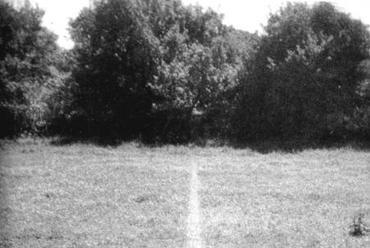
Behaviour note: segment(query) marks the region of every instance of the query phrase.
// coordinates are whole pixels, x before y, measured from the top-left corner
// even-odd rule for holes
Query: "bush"
[[[259,48],[255,57],[249,64],[250,70],[241,75],[242,93],[234,121],[234,126],[239,140],[279,138],[284,140],[289,139],[321,140],[327,137],[345,137],[359,129],[355,126],[357,116],[366,111],[368,105],[357,89],[367,76],[359,67],[365,61],[370,58],[370,35],[365,25],[345,14],[336,10],[333,5],[326,3],[315,4],[312,8],[305,4],[289,4],[279,12],[271,16],[265,29],[267,33],[262,38]]]

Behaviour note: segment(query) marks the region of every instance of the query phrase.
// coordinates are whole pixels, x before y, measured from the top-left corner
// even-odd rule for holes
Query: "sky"
[[[286,4],[286,0],[225,0],[181,0],[185,4],[198,4],[205,8],[210,7],[219,13],[224,14],[224,24],[231,25],[236,28],[252,32],[262,32],[262,26],[266,24],[270,13],[276,12],[282,6]],[[58,35],[58,44],[63,47],[69,49],[73,47],[73,42],[70,38],[68,30],[68,23],[71,18],[75,18],[83,7],[89,6],[90,0],[31,0],[32,3],[37,5],[46,11],[43,20],[43,25],[50,29]],[[361,19],[365,24],[370,25],[370,1],[366,0],[333,0],[331,1],[339,10],[351,14],[352,18]],[[300,1],[302,0],[292,0],[295,2],[306,2],[310,4],[316,2],[312,0]]]

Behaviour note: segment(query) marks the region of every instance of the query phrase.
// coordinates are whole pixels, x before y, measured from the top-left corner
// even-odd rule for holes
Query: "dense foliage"
[[[271,16],[265,29],[267,34],[262,37],[258,50],[250,68],[242,77],[243,89],[237,119],[237,133],[243,139],[254,139],[277,138],[288,139],[292,138],[321,139],[332,137],[342,137],[351,133],[355,133],[369,127],[368,117],[369,105],[363,94],[359,93],[359,88],[368,78],[361,64],[369,58],[370,44],[369,33],[366,27],[359,21],[351,19],[348,15],[338,11],[330,3],[318,3],[311,8],[305,4],[289,4],[278,13]],[[361,119],[357,115],[367,115],[367,120]]]
[[[76,86],[75,103],[79,110],[75,119],[89,127],[84,134],[91,135],[104,135],[127,138],[140,136],[151,141],[157,140],[173,142],[184,142],[203,135],[210,129],[216,135],[223,133],[223,124],[227,125],[224,110],[230,108],[229,93],[236,85],[237,74],[242,68],[241,52],[236,50],[228,40],[238,38],[235,31],[223,25],[221,16],[211,10],[204,11],[196,6],[184,7],[180,1],[168,1],[154,0],[148,1],[120,0],[110,0],[96,3],[94,8],[84,10],[71,24],[73,38],[76,43],[75,49],[77,65],[73,73]]]
[[[333,5],[323,2],[310,6],[306,4],[290,3],[275,14],[271,14],[263,35],[252,34],[226,26],[222,22],[222,16],[210,9],[205,10],[197,6],[184,6],[180,0],[114,0],[96,1],[92,7],[83,9],[77,18],[71,21],[70,30],[76,46],[68,52],[55,45],[56,36],[41,26],[42,11],[27,4],[18,10],[0,0],[0,98],[0,115],[5,124],[1,136],[32,130],[36,133],[70,135],[77,137],[105,137],[119,139],[139,138],[151,142],[169,142],[178,143],[212,138],[242,142],[271,139],[288,140],[320,140],[354,137],[370,137],[370,32],[364,24],[337,10]]]
[[[10,135],[22,132],[29,131],[40,132],[44,130],[47,125],[45,118],[48,107],[47,103],[49,96],[55,85],[52,81],[57,81],[57,66],[53,66],[57,60],[54,55],[57,50],[56,42],[56,36],[45,28],[41,26],[41,20],[43,15],[43,11],[37,8],[33,8],[28,1],[22,8],[17,10],[2,0],[0,2],[0,29],[1,33],[0,42],[0,113],[2,125],[0,132],[0,136]]]

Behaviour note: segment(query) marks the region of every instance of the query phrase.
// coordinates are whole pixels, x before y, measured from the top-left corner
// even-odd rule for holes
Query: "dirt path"
[[[192,161],[191,177],[190,184],[190,190],[189,209],[189,213],[187,227],[187,233],[188,239],[187,248],[202,248],[201,232],[200,221],[200,213],[199,200],[198,191],[200,187],[200,183],[198,177],[198,166],[196,162]]]

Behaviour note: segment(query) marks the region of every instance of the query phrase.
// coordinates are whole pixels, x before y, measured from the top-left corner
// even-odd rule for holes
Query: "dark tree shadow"
[[[336,149],[346,147],[350,147],[353,149],[361,151],[370,151],[370,140],[364,139],[335,140],[329,140],[265,140],[249,142],[241,143],[235,142],[230,145],[237,149],[243,149],[248,148],[263,154],[274,152],[282,152],[293,153],[298,152],[309,149]]]
[[[208,147],[229,146],[238,149],[249,149],[264,154],[275,152],[280,152],[293,153],[302,151],[308,149],[334,149],[346,147],[361,151],[370,151],[370,139],[365,138],[365,137],[345,139],[329,139],[315,140],[293,139],[288,140],[284,139],[267,139],[255,141],[244,142],[244,143],[226,140],[221,140],[209,142],[207,139],[197,139],[192,141],[182,142],[169,142],[165,140],[150,140],[143,138],[139,138],[95,137],[58,136],[60,137],[52,137],[50,144],[56,146],[61,146],[75,144],[92,144],[105,147],[107,146],[116,147],[125,142],[130,142],[135,141],[147,147],[160,147],[168,145],[191,145],[195,147]]]
[[[80,143],[85,144],[92,144],[103,147],[110,146],[116,147],[128,140],[114,138],[104,137],[79,137],[67,136],[63,136],[61,137],[54,137],[50,143],[51,145],[58,146],[62,146]]]

